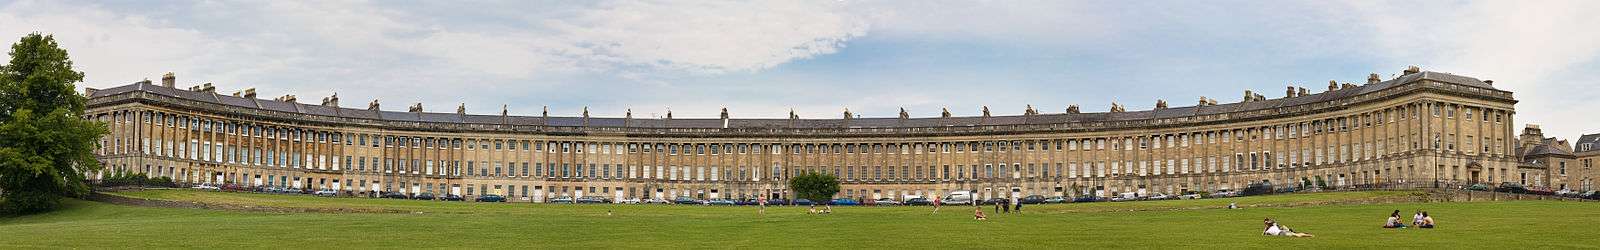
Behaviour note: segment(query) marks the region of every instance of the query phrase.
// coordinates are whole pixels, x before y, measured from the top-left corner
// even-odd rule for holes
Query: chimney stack
[[[280,101],[293,103],[297,102],[297,98],[293,95],[291,94],[287,94],[283,96],[275,99],[275,100]]]
[[[373,101],[369,102],[369,105],[368,110],[376,111],[380,110],[380,104],[378,99],[374,99]]]
[[[726,129],[730,127],[730,116],[726,107],[722,107],[720,116],[722,124],[722,128]]]
[[[258,96],[257,95],[255,88],[249,88],[242,91],[243,93],[243,97],[246,98],[254,99]]]
[[[1418,73],[1420,72],[1420,68],[1414,65],[1410,66],[1409,66],[1404,70],[1402,75],[1407,75],[1411,74]]]
[[[1338,89],[1338,83],[1335,81],[1330,79],[1327,90],[1328,91],[1330,92]],[[1377,74],[1373,74],[1374,78],[1376,75]]]
[[[324,106],[337,107],[339,106],[338,102],[338,98],[336,93],[335,92],[332,96],[324,98],[321,105]]]
[[[162,86],[169,88],[175,88],[176,78],[175,79],[175,74],[172,72],[166,72],[162,77]]]
[[[1297,91],[1296,93],[1296,88],[1293,86],[1288,86],[1286,92],[1286,96],[1284,97],[1289,98],[1296,97]]]
[[[422,103],[414,103],[413,105],[408,108],[408,112],[418,113],[423,111],[422,107]]]

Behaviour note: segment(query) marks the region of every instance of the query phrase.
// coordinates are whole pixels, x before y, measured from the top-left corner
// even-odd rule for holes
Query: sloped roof
[[[1144,110],[1123,112],[1057,113],[1030,115],[1008,115],[984,117],[972,116],[965,117],[875,118],[829,119],[731,119],[726,122],[727,128],[910,128],[965,126],[986,126],[1118,121],[1176,118],[1220,114],[1253,110],[1262,110],[1336,100],[1398,86],[1403,83],[1422,80],[1431,80],[1481,88],[1494,89],[1491,85],[1475,78],[1437,72],[1424,71],[1385,81],[1315,94],[1248,102],[1225,103],[1216,105],[1175,107],[1158,110]],[[377,111],[285,102],[266,99],[253,99],[171,88],[143,82],[94,91],[90,98],[95,98],[137,91],[221,105],[302,114],[377,120],[493,124],[567,126],[585,126],[585,117],[510,116],[420,112]],[[683,128],[724,128],[723,119],[699,118],[686,119],[590,117],[586,126],[596,127]],[[1586,136],[1579,143],[1600,140],[1600,136]]]

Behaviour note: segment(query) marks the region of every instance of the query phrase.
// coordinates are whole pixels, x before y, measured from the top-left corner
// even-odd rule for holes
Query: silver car
[[[879,198],[881,199],[874,200],[873,203],[874,205],[887,206],[897,206],[903,204],[890,198]]]

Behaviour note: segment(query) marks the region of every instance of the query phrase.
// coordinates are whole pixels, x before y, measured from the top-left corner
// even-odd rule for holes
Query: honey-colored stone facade
[[[337,98],[326,105],[299,104],[291,100],[268,100],[217,94],[209,87],[181,90],[146,82],[90,92],[88,118],[105,122],[111,129],[99,151],[108,171],[141,172],[193,183],[290,186],[368,194],[372,191],[507,195],[513,201],[543,201],[559,196],[604,196],[610,198],[667,198],[686,195],[707,198],[751,198],[761,195],[789,198],[785,180],[799,171],[826,171],[843,180],[840,197],[901,199],[908,195],[940,195],[957,190],[975,190],[981,198],[1015,195],[1065,196],[1167,193],[1242,189],[1250,183],[1267,181],[1283,187],[1322,182],[1329,186],[1499,183],[1518,173],[1511,93],[1472,78],[1433,72],[1409,72],[1393,80],[1332,86],[1324,93],[1285,92],[1292,97],[1268,99],[1255,95],[1241,103],[1216,104],[1214,100],[1194,106],[1100,113],[1042,114],[1031,109],[1019,116],[897,118],[787,119],[655,119],[480,115],[384,111],[337,108]]]

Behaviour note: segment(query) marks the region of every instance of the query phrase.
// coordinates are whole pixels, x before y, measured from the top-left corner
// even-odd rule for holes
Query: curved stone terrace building
[[[514,201],[543,201],[559,196],[604,196],[610,198],[751,198],[762,195],[788,198],[786,179],[803,171],[830,172],[842,180],[839,196],[868,199],[939,195],[958,190],[975,190],[981,198],[1026,195],[1100,196],[1240,189],[1258,181],[1282,185],[1345,186],[1378,184],[1497,183],[1518,174],[1517,139],[1513,133],[1514,99],[1511,92],[1494,88],[1491,81],[1410,67],[1395,79],[1383,80],[1373,73],[1364,84],[1332,83],[1320,94],[1290,86],[1279,99],[1247,91],[1240,102],[1222,103],[1203,97],[1193,106],[1169,107],[1161,100],[1153,110],[1129,111],[1115,103],[1109,112],[1079,112],[1075,105],[1058,114],[1029,108],[1020,115],[964,117],[919,117],[859,118],[846,111],[838,118],[736,119],[724,109],[720,118],[655,118],[573,116],[495,114],[424,112],[418,103],[405,112],[380,109],[376,100],[364,108],[342,108],[336,95],[316,104],[299,103],[293,95],[270,99],[257,98],[253,89],[221,95],[209,84],[178,89],[170,72],[159,85],[146,81],[105,89],[88,89],[87,118],[106,122],[111,129],[98,153],[108,170],[171,177],[179,182],[332,189],[367,195],[377,192],[480,194],[502,194]]]

